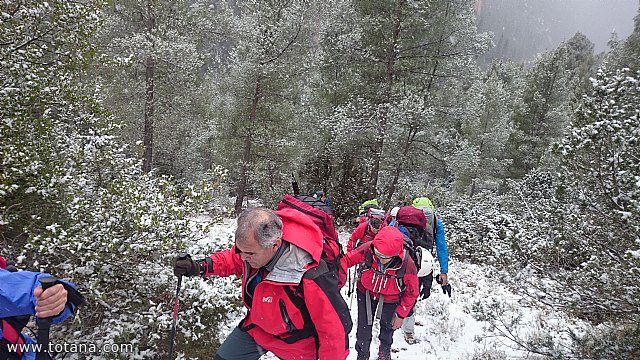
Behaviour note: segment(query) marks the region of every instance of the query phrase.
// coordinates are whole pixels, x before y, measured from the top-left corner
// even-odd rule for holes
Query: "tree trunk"
[[[411,127],[404,146],[401,157],[397,161],[393,179],[389,186],[388,193],[386,199],[386,203],[390,205],[392,198],[395,193],[397,184],[404,162],[407,157],[412,144],[416,135],[418,131],[417,128]]]
[[[145,63],[145,70],[146,92],[144,111],[144,122],[143,145],[144,149],[143,156],[143,171],[149,173],[152,168],[153,138],[154,126],[155,104],[155,70],[156,60],[154,54],[152,53],[147,56]],[[147,5],[147,14],[146,27],[149,34],[151,34],[155,27],[155,16],[151,8],[151,4],[150,1]],[[152,44],[152,52],[154,46]]]
[[[249,163],[251,159],[251,151],[252,143],[251,134],[246,134],[244,141],[243,157],[240,174],[240,178],[236,190],[235,213],[239,215],[242,210],[244,197],[246,193],[248,178]]]
[[[373,165],[370,176],[370,180],[368,186],[368,195],[369,199],[377,197],[377,186],[379,178],[380,165],[382,160],[385,134],[388,121],[389,109],[392,103],[392,90],[395,73],[395,66],[397,58],[397,45],[399,38],[401,28],[402,18],[401,10],[403,4],[399,4],[395,20],[396,21],[391,43],[389,45],[386,56],[386,71],[384,96],[382,102],[385,106],[382,110],[378,124],[376,140],[374,144]]]
[[[489,108],[487,106],[485,117],[484,115],[483,129],[481,134],[482,138],[479,145],[478,150],[482,161],[483,154],[482,153],[484,149],[484,139],[487,134],[489,125],[489,120],[491,116]],[[469,197],[473,197],[475,193],[476,189],[476,182],[481,166],[475,168],[471,186]]]
[[[260,78],[256,82],[251,108],[249,122],[250,125],[247,130],[244,140],[242,163],[240,173],[240,178],[238,182],[236,190],[235,213],[238,214],[242,211],[243,201],[246,194],[248,179],[248,174],[250,169],[251,161],[252,135],[251,131],[256,119],[258,103],[261,95]]]

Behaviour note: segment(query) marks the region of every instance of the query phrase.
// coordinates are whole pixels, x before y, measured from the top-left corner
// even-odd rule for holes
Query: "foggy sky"
[[[640,1],[636,0],[476,0],[477,22],[479,31],[491,31],[495,33],[494,40],[496,47],[485,56],[485,61],[497,57],[504,57],[519,61],[532,61],[538,53],[555,48],[561,42],[570,38],[577,32],[584,33],[595,45],[595,52],[598,53],[609,50],[607,44],[614,30],[623,41],[633,30],[633,18],[637,15]]]

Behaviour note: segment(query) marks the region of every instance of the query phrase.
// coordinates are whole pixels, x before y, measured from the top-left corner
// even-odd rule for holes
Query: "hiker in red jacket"
[[[214,360],[257,360],[268,351],[283,359],[345,359],[348,354],[348,337],[352,324],[346,303],[339,293],[335,272],[327,271],[326,263],[321,258],[323,237],[320,230],[310,218],[292,209],[284,209],[275,212],[265,208],[253,208],[245,211],[239,216],[234,245],[231,249],[218,252],[200,261],[174,258],[174,273],[179,276],[208,275],[227,276],[234,275],[242,277],[242,299],[249,312],[227,338],[218,351]]]
[[[390,353],[394,331],[402,326],[403,319],[407,316],[415,303],[418,296],[418,281],[416,265],[403,246],[404,236],[396,227],[384,227],[376,235],[373,241],[364,244],[349,252],[342,258],[341,265],[345,267],[350,267],[360,264],[365,264],[357,283],[358,315],[358,323],[356,349],[358,353],[357,360],[364,360],[369,359],[370,346],[372,338],[372,326],[374,317],[380,320],[379,348],[378,359],[383,360],[391,360]]]
[[[385,226],[385,211],[373,208],[368,208],[366,221],[359,224],[350,237],[347,244],[347,253],[362,244],[372,240],[381,228]]]

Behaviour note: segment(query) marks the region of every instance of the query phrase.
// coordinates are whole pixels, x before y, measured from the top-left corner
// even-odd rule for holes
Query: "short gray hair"
[[[253,236],[263,248],[268,248],[274,245],[276,240],[282,237],[282,229],[283,225],[281,220],[272,210],[261,207],[247,209],[240,214],[237,220],[237,228],[235,234],[236,241],[245,242],[249,231],[252,231]]]

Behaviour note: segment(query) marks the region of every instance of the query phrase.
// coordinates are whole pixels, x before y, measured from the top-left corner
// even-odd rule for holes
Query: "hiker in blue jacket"
[[[412,207],[422,210],[425,215],[427,223],[423,240],[427,242],[422,246],[430,252],[435,244],[436,254],[440,268],[440,274],[437,275],[436,280],[441,286],[444,293],[451,297],[451,286],[448,281],[448,267],[449,257],[445,237],[443,224],[439,217],[435,215],[435,208],[429,197],[418,197],[413,200]],[[405,341],[409,344],[416,344],[419,340],[414,336],[415,328],[415,316],[412,311],[411,315],[405,318],[402,328],[404,333]],[[427,276],[421,277],[420,298],[425,299],[430,296],[433,278],[433,272],[429,271]]]
[[[31,347],[24,353],[20,350],[16,352],[9,352],[8,344],[36,344],[35,340],[21,333],[22,328],[32,314],[42,318],[53,317],[53,324],[60,323],[73,314],[73,306],[68,300],[68,293],[63,284],[57,284],[43,292],[38,279],[51,275],[27,271],[11,272],[6,270],[6,264],[0,256],[0,359],[20,359],[31,360],[35,359],[35,353]]]

